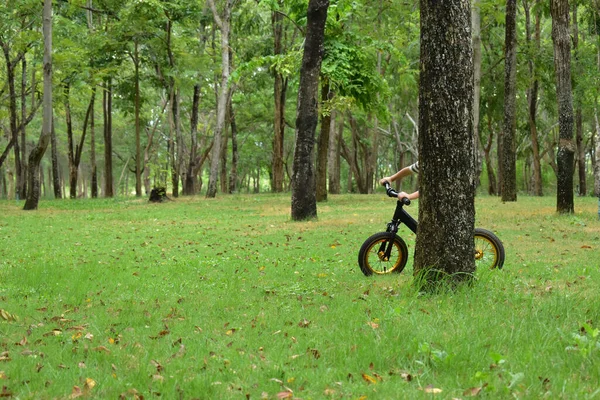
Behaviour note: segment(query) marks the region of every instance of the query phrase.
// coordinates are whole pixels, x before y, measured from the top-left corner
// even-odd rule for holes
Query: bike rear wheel
[[[390,239],[391,234],[388,232],[381,232],[373,235],[364,242],[360,249],[358,257],[358,262],[361,270],[366,276],[386,274],[391,273],[400,273],[405,268],[408,258],[408,251],[407,246],[403,239],[395,234],[393,240]],[[389,246],[392,246],[389,257],[385,256]]]
[[[495,234],[488,230],[480,228],[475,228],[474,232],[475,258],[476,268],[478,269],[482,268],[487,269],[501,269],[503,266],[505,258],[505,253],[503,245],[500,239]]]

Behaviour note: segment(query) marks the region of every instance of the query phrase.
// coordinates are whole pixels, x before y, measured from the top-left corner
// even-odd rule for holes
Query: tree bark
[[[91,198],[98,198],[98,180],[97,173],[96,150],[95,123],[95,117],[94,113],[95,103],[95,98],[96,88],[97,87],[93,86],[92,91],[91,109],[90,118],[90,153],[91,175]]]
[[[287,80],[279,71],[274,70],[274,103],[275,101],[274,130],[272,156],[272,192],[282,192],[284,180],[284,148],[285,126],[285,113],[287,84]],[[278,12],[272,12],[272,22],[274,41],[274,57],[283,54],[283,15]],[[283,5],[283,0],[279,0],[279,5]]]
[[[103,97],[104,138],[104,196],[111,199],[114,195],[113,179],[112,146],[112,78],[109,77],[105,79]]]
[[[222,143],[222,138],[225,125],[225,120],[229,90],[230,61],[229,60],[230,55],[229,48],[230,24],[232,9],[234,4],[234,0],[225,0],[223,15],[221,17],[215,5],[214,0],[208,0],[216,23],[219,27],[221,32],[221,80],[217,104],[217,122],[214,135],[209,176],[209,181],[206,195],[207,199],[216,197],[218,174],[219,176],[219,163],[221,159]]]
[[[532,149],[532,162],[533,166],[532,189],[534,195],[539,196],[543,196],[539,143],[536,118],[537,110],[537,102],[539,82],[536,75],[535,70],[534,57],[530,57],[528,63],[528,67],[531,84],[526,93],[529,108],[528,119]],[[526,19],[526,39],[528,48],[532,48],[531,20],[530,13],[530,5],[528,0],[524,0],[524,8]],[[535,49],[537,54],[540,48],[540,12],[537,10],[535,18]]]
[[[21,76],[21,122],[20,126],[21,142],[20,148],[21,152],[21,179],[22,187],[20,188],[21,198],[26,198],[26,188],[27,170],[26,153],[27,149],[26,140],[26,122],[27,118],[26,101],[27,68],[27,64],[26,57],[23,57],[21,63],[22,67]],[[32,90],[33,92],[33,85]]]
[[[482,50],[481,49],[481,19],[480,0],[473,0],[471,11],[472,29],[473,63],[474,89],[473,112],[473,126],[474,142],[476,146],[475,152],[476,178],[477,185],[479,186],[481,171],[482,173],[482,156],[480,150],[479,130],[480,120],[481,77]]]
[[[134,46],[134,60],[135,82],[135,112],[135,133],[136,153],[135,166],[136,188],[136,197],[142,197],[142,164],[141,141],[140,111],[141,104],[140,103],[140,87],[139,66],[140,62],[139,57],[139,46],[136,38]]]
[[[1,40],[0,44],[2,48],[4,55],[7,73],[6,79],[9,91],[9,123],[11,136],[13,143],[15,166],[15,175],[17,180],[16,184],[17,194],[22,199],[24,184],[22,181],[22,165],[19,138],[19,133],[17,121],[17,96],[15,84],[15,70],[18,63],[24,55],[23,53],[19,53],[15,59],[11,59],[10,54],[10,44]]]
[[[198,119],[200,96],[200,84],[196,84],[194,88],[191,115],[190,123],[191,127],[191,134],[190,132],[191,142],[190,155],[186,173],[184,189],[184,194],[188,195],[192,195],[196,194],[196,187],[195,183],[196,179],[194,172],[195,165],[197,154],[198,141],[197,138]]]
[[[231,95],[229,98],[229,105],[230,125],[231,129],[232,151],[232,158],[230,171],[229,178],[229,185],[228,192],[231,194],[237,192],[238,169],[239,155],[238,147],[237,142],[237,127],[235,115],[231,98]]]
[[[416,239],[414,273],[426,288],[435,287],[445,277],[450,277],[451,283],[470,279],[475,269],[473,253],[474,241],[475,151],[473,131],[473,53],[472,49],[470,1],[464,0],[449,2],[434,0],[420,0],[421,22],[421,42],[419,100],[419,145],[420,179],[419,229]]]
[[[516,120],[516,50],[517,46],[516,39],[516,0],[507,0],[506,4],[505,59],[505,76],[504,121],[501,141],[502,145],[501,161],[500,165],[502,170],[502,187],[501,191],[502,201],[517,201],[516,173],[516,146],[515,142]]]
[[[575,120],[576,142],[577,159],[578,179],[578,196],[585,196],[587,192],[586,173],[585,144],[583,138],[583,127],[582,108],[581,101],[576,101]],[[573,46],[575,61],[575,70],[577,74],[581,70],[579,64],[579,36],[577,10],[578,6],[577,1],[573,5]]]
[[[300,73],[300,82],[298,96],[296,122],[296,143],[293,164],[291,210],[292,220],[297,221],[310,219],[317,217],[315,178],[313,166],[313,151],[316,129],[318,122],[318,94],[320,70],[324,51],[324,32],[329,4],[329,0],[309,0],[307,15],[307,24],[302,63]]]
[[[327,161],[329,148],[329,139],[331,127],[331,113],[321,115],[321,123],[317,146],[316,169],[316,202],[322,202],[327,200]],[[330,99],[330,89],[329,84],[323,83],[321,86],[321,104],[325,104]]]
[[[43,105],[43,113],[42,132],[37,144],[30,153],[29,160],[27,198],[24,206],[24,210],[32,210],[37,209],[40,195],[40,163],[48,145],[53,127],[52,120],[53,116],[52,103],[52,0],[44,0],[43,13],[43,25],[44,47],[43,68],[44,82]]]
[[[559,123],[559,141],[557,157],[558,174],[557,179],[557,213],[574,213],[573,184],[573,166],[575,147],[573,140],[573,125],[574,119],[573,112],[571,78],[571,47],[569,25],[569,17],[570,9],[568,0],[551,0],[552,28],[552,37],[554,44],[554,63],[556,74]]]
[[[341,114],[338,122],[338,117],[336,112],[332,110],[330,137],[329,147],[328,164],[329,194],[340,194],[341,190],[341,156],[340,138],[343,132],[343,115]]]
[[[598,116],[598,109],[596,108],[594,109],[595,127],[595,151],[594,174],[594,194],[596,197],[600,197],[600,124]]]

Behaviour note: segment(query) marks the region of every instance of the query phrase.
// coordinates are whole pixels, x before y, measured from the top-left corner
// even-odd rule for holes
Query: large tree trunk
[[[559,123],[559,141],[557,157],[558,174],[557,179],[557,212],[562,213],[574,213],[573,184],[573,164],[575,149],[573,141],[573,125],[574,121],[572,99],[571,74],[571,49],[569,25],[569,15],[570,11],[568,0],[551,0],[552,28],[552,37],[554,44],[554,63],[556,74]]]
[[[43,61],[44,88],[43,99],[43,114],[42,131],[38,143],[32,150],[29,156],[28,184],[27,197],[23,210],[32,210],[37,209],[40,195],[40,162],[45,152],[51,137],[53,112],[52,95],[52,0],[44,0],[43,16],[44,56]]]
[[[329,0],[309,0],[307,15],[307,24],[302,63],[300,73],[300,83],[298,95],[296,123],[296,143],[293,164],[291,209],[292,220],[299,221],[317,217],[315,178],[313,166],[313,151],[316,129],[318,122],[318,94],[320,70],[324,51],[324,32],[329,4]]]
[[[516,71],[517,67],[516,60],[516,0],[507,0],[506,6],[505,59],[505,67],[504,122],[501,140],[502,144],[501,159],[500,166],[502,170],[502,186],[501,191],[502,201],[517,201],[516,173],[516,147],[515,142],[516,120]]]
[[[284,179],[284,149],[285,115],[287,80],[279,71],[274,70],[274,97],[275,105],[273,146],[272,163],[272,192],[282,192]],[[274,40],[274,55],[277,56],[283,54],[283,15],[278,12],[272,12],[272,21]],[[279,4],[283,5],[283,0],[279,0]]]
[[[331,113],[321,115],[321,119],[320,134],[318,138],[316,164],[316,202],[322,202],[327,200],[327,163],[330,131],[331,129]],[[330,92],[329,84],[322,84],[321,89],[321,103],[324,104],[329,100]]]
[[[222,16],[220,16],[215,4],[214,0],[208,0],[215,20],[221,31],[221,80],[217,104],[217,123],[215,128],[209,175],[209,181],[206,195],[207,199],[216,197],[217,186],[217,182],[219,174],[219,163],[221,159],[222,143],[229,91],[230,60],[229,38],[231,26],[230,25],[231,16],[234,0],[226,0]]]
[[[466,0],[447,2],[435,0],[420,0],[421,22],[421,43],[419,99],[419,137],[420,187],[419,225],[415,249],[414,273],[422,279],[421,283],[428,287],[434,286],[446,276],[451,276],[452,281],[470,280],[475,269],[473,253],[474,244],[473,240],[475,215],[474,201],[475,191],[475,164],[473,126],[473,70],[470,2]]]
[[[539,144],[536,119],[538,90],[539,84],[535,71],[535,67],[534,60],[537,58],[531,58],[528,62],[528,68],[531,82],[531,86],[527,90],[526,94],[529,108],[528,117],[532,149],[533,178],[532,176],[533,195],[542,196],[543,194],[540,157]],[[524,0],[524,7],[526,19],[526,36],[527,46],[531,49],[532,43],[530,8],[529,0]],[[536,53],[540,48],[540,12],[536,10],[535,25],[535,45]]]

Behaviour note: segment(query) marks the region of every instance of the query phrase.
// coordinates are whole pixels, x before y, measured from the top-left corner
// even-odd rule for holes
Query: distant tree
[[[315,176],[313,164],[313,152],[315,137],[315,133],[318,121],[318,107],[319,103],[318,94],[320,70],[324,51],[324,34],[329,4],[329,0],[309,0],[307,15],[307,24],[302,63],[300,74],[300,84],[298,95],[296,121],[296,143],[293,164],[291,209],[292,219],[297,221],[317,217]]]
[[[573,142],[573,132],[574,118],[572,96],[571,71],[571,39],[569,27],[569,19],[570,9],[568,0],[551,0],[552,28],[552,37],[554,45],[554,64],[556,75],[556,89],[558,104],[559,134],[559,140],[557,158],[558,173],[557,178],[557,213],[574,213],[573,179],[575,146]]]
[[[472,50],[470,0],[446,2],[435,0],[420,0],[421,22],[421,47],[419,103],[419,146],[420,178],[419,225],[415,250],[414,274],[422,278],[426,287],[434,286],[445,276],[451,276],[454,281],[468,280],[475,269],[473,254],[473,235],[475,215],[474,203],[475,189],[475,154],[472,107],[474,86]]]

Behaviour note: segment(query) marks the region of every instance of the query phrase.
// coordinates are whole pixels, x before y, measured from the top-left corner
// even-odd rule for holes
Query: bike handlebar
[[[390,183],[386,181],[385,180],[383,185],[384,185],[386,189],[386,192],[389,197],[398,198],[398,192],[392,188]],[[411,200],[406,197],[399,199],[403,204],[407,206],[411,204]]]

